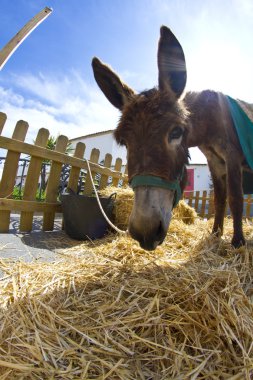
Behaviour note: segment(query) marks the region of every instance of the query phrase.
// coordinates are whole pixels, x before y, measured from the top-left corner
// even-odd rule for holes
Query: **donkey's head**
[[[172,209],[178,201],[186,182],[186,172],[185,165],[188,160],[188,151],[186,142],[187,132],[187,112],[183,104],[179,99],[184,90],[186,82],[186,69],[184,55],[182,48],[174,35],[167,27],[162,26],[158,50],[159,87],[137,94],[125,84],[119,78],[111,69],[96,58],[92,62],[95,78],[100,88],[111,103],[123,112],[114,135],[119,145],[125,145],[127,149],[128,171],[129,181],[134,190],[135,196],[133,209],[129,221],[129,232],[133,238],[137,240],[144,249],[153,250],[157,245],[162,243],[166,235],[170,222]]]

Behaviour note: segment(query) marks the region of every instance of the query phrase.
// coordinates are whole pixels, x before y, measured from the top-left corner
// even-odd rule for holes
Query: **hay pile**
[[[197,217],[197,214],[194,208],[190,207],[184,200],[181,200],[173,211],[173,218],[182,220],[185,224],[193,224],[195,221]]]
[[[108,187],[100,191],[100,195],[105,197],[109,197],[112,193],[116,193],[116,198],[113,211],[113,217],[115,225],[121,229],[125,230],[127,229],[129,217],[133,206],[133,190],[129,187],[122,188],[112,187]],[[190,224],[194,223],[195,219],[197,218],[197,214],[195,210],[191,207],[187,205],[185,201],[181,200],[177,206],[173,211],[173,218],[182,220],[185,224]]]
[[[204,379],[223,380],[253,379],[253,245],[235,250],[230,245],[232,223],[227,220],[224,240],[209,236],[209,223],[198,220],[192,225],[186,225],[175,219],[164,244],[154,252],[147,252],[139,248],[138,244],[129,238],[113,236],[94,242],[79,243],[69,239],[69,247],[62,250],[62,259],[52,264],[37,262],[29,263],[19,262],[15,263],[2,259],[0,263],[5,276],[0,282],[0,379],[86,379],[133,380]],[[253,240],[253,225],[244,224],[247,240]]]
[[[128,226],[128,222],[129,218],[133,205],[133,190],[129,187],[120,188],[111,186],[112,187],[109,186],[104,189],[99,191],[99,194],[103,197],[109,197],[111,194],[116,193],[116,198],[114,203],[113,214],[113,220],[116,226],[120,228],[121,229],[126,230]]]

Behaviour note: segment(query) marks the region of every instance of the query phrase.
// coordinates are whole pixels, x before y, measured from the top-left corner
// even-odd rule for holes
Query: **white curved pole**
[[[34,29],[52,13],[52,9],[48,7],[45,7],[44,9],[37,14],[29,21],[24,26],[0,51],[0,70],[2,69],[8,60],[18,47],[28,36]]]

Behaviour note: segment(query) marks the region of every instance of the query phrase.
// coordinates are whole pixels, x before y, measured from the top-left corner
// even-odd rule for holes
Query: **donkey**
[[[233,219],[233,231],[232,246],[237,247],[245,244],[242,228],[243,199],[242,180],[242,167],[247,166],[230,113],[226,97],[221,93],[208,90],[197,93],[189,92],[182,98],[186,83],[186,67],[184,53],[180,43],[168,27],[162,26],[160,30],[160,37],[158,47],[158,87],[137,94],[123,82],[114,71],[94,56],[92,62],[94,77],[99,87],[110,102],[121,111],[121,116],[114,135],[118,144],[126,146],[129,181],[134,190],[134,203],[129,222],[129,234],[139,242],[142,248],[149,250],[153,250],[163,242],[168,230],[172,214],[172,209],[177,203],[186,184],[187,176],[185,167],[188,162],[188,148],[198,146],[207,159],[213,182],[215,215],[213,228],[212,232],[218,236],[222,235],[225,209],[227,196]]]

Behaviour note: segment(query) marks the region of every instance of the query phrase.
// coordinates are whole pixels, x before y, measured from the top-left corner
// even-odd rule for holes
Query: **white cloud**
[[[253,4],[252,0],[235,0],[235,4],[237,8],[239,11],[243,11],[247,18],[248,17],[252,17],[253,13]]]
[[[60,77],[49,77],[41,74],[37,77],[30,75],[13,76],[8,82],[8,88],[7,84],[0,86],[0,111],[5,112],[8,118],[2,134],[9,137],[12,133],[16,122],[21,119],[28,121],[29,125],[29,130],[26,142],[35,139],[38,130],[42,127],[49,129],[51,135],[63,134],[70,138],[76,137],[104,130],[116,128],[119,113],[104,97],[98,88],[90,86],[76,73],[72,72],[68,76]]]

